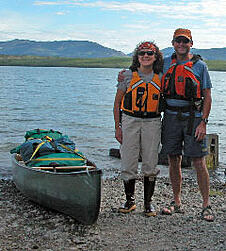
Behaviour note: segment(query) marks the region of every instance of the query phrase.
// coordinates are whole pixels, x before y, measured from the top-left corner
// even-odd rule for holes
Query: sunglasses
[[[153,51],[139,51],[138,54],[140,56],[144,56],[146,53],[148,56],[152,56],[156,53]]]
[[[192,41],[185,37],[177,37],[179,38],[175,38],[174,41],[177,43],[181,43],[181,42],[185,44],[189,43],[190,42]]]

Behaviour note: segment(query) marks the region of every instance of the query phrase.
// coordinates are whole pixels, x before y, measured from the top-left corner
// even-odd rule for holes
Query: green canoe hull
[[[31,200],[41,205],[58,211],[74,218],[78,221],[84,224],[91,224],[95,223],[98,217],[100,208],[101,198],[101,170],[97,169],[86,171],[68,171],[60,172],[62,171],[55,172],[43,170],[35,169],[26,166],[15,159],[15,153],[12,157],[13,181],[18,189]]]

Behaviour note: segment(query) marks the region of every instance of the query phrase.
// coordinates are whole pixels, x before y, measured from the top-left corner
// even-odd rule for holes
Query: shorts
[[[187,131],[188,119],[182,121],[178,119],[176,115],[169,114],[165,112],[162,124],[162,133],[161,137],[162,149],[161,153],[169,155],[182,155],[193,158],[194,157],[202,157],[208,155],[206,139],[205,137],[202,141],[196,141],[195,136],[195,131],[197,127],[201,122],[201,118],[195,118],[192,133],[192,135],[187,135]]]

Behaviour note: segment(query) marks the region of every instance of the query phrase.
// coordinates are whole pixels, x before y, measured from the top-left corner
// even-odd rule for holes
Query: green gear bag
[[[53,139],[57,139],[63,136],[61,132],[57,131],[55,131],[52,129],[48,130],[44,129],[35,129],[27,131],[24,137],[25,137],[26,141],[30,139],[37,139],[37,138],[41,139],[45,137],[46,136],[47,136]]]
[[[25,137],[25,141],[27,141],[33,139],[42,139],[47,136],[55,140],[60,138],[64,135],[61,132],[53,130],[53,129],[48,130],[44,129],[35,129],[27,131],[26,130]],[[11,154],[16,153],[20,154],[21,145],[18,146],[10,150],[10,152]]]
[[[44,155],[34,159],[31,159],[27,165],[31,167],[51,166],[81,166],[86,165],[86,160],[81,152],[77,152],[77,153],[54,153],[46,155]]]

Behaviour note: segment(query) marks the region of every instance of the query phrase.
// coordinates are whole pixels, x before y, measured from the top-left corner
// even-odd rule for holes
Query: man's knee
[[[170,165],[180,165],[180,164],[182,160],[182,156],[180,155],[168,155],[168,160]]]
[[[206,164],[205,163],[205,157],[200,157],[196,158],[192,158],[192,160],[193,164],[196,169],[203,168],[205,168]]]

